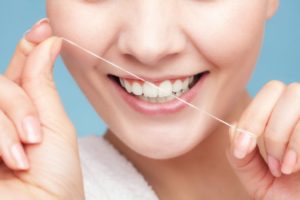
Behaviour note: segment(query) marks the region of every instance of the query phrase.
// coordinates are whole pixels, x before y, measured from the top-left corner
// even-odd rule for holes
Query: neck
[[[228,127],[223,126],[219,126],[213,133],[189,152],[181,156],[175,158],[164,160],[157,160],[148,158],[140,155],[130,149],[125,145],[112,133],[109,130],[105,136],[105,138],[117,148],[125,157],[132,162],[139,172],[143,175],[146,180],[152,187],[160,199],[200,199],[204,198],[209,199],[219,199],[221,194],[226,200],[225,196],[238,198],[239,199],[245,199],[244,191],[229,165],[225,155],[225,151],[229,146]],[[238,105],[232,113],[225,119],[228,121],[232,121],[238,119],[243,111],[250,101],[250,96],[245,92]],[[214,192],[216,188],[218,188],[218,193]],[[223,194],[219,192],[224,190]],[[237,191],[241,191],[240,195]]]

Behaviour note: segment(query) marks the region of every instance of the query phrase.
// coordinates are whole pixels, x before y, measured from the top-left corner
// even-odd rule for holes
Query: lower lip
[[[149,115],[160,115],[171,114],[179,111],[187,107],[188,105],[176,99],[176,98],[170,101],[163,103],[153,103],[142,100],[136,97],[131,95],[124,90],[119,84],[112,80],[110,81],[113,83],[114,89],[115,87],[122,97],[132,108],[141,113]],[[208,75],[210,73],[207,73],[203,75],[202,76],[194,86],[188,91],[179,97],[187,102],[191,102],[195,97],[202,87],[204,81]]]

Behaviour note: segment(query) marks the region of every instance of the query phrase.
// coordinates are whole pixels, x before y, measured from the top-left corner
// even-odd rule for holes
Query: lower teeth
[[[185,89],[187,90],[181,91],[175,94],[173,92],[173,95],[166,97],[157,97],[153,98],[149,97],[146,97],[142,95],[140,96],[138,96],[134,95],[138,98],[142,100],[147,101],[154,103],[162,103],[170,101],[176,98],[175,96],[179,97],[180,96],[184,93],[190,89]]]

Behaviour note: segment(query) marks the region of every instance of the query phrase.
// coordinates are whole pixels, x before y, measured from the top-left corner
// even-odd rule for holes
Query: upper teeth
[[[172,94],[178,95],[188,90],[190,84],[193,82],[194,78],[193,76],[189,77],[184,79],[185,80],[178,79],[171,82],[170,80],[165,80],[155,87],[147,82],[141,83],[137,81],[129,81],[125,79],[119,77],[121,85],[125,88],[128,93],[133,93],[134,95],[147,97],[151,98],[164,97],[168,97],[172,96]]]

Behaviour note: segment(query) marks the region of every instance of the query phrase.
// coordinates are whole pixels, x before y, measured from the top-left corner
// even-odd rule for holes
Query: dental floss
[[[62,40],[76,47],[86,53],[110,65],[134,77],[137,79],[142,81],[146,83],[159,90],[164,92],[164,90],[163,89],[148,81],[147,81],[133,73],[102,57],[85,48],[70,40],[65,38],[62,38]],[[236,132],[248,134],[249,135],[256,139],[257,137],[255,134],[249,131],[239,128],[235,127],[237,126],[233,124],[231,124],[217,117],[203,109],[201,109],[198,107],[173,94],[170,95],[183,103],[196,110],[203,113],[208,116],[231,128],[235,130]]]

